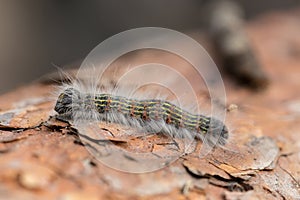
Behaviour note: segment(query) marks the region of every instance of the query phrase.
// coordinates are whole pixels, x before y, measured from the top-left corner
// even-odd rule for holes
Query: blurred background
[[[114,0],[107,1],[99,0],[80,1],[56,0],[49,1],[33,0],[22,1],[12,0],[0,0],[0,93],[3,93],[21,85],[25,84],[40,77],[45,74],[56,70],[55,65],[59,66],[63,66],[82,59],[97,45],[102,41],[111,36],[125,30],[133,28],[152,26],[169,28],[181,31],[192,30],[205,29],[207,21],[207,6],[208,0],[190,0],[186,1],[178,0],[167,1],[133,0],[120,1]],[[239,2],[245,10],[247,19],[252,19],[261,14],[268,11],[289,9],[300,5],[300,0],[240,0]]]

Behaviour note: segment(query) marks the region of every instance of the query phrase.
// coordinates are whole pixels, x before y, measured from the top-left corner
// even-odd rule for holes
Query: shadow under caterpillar
[[[212,145],[219,145],[224,146],[229,136],[227,127],[219,120],[215,118],[209,117],[199,114],[192,114],[169,102],[164,100],[151,99],[149,100],[142,100],[132,99],[120,96],[116,96],[109,94],[89,94],[79,92],[77,89],[69,88],[63,91],[58,98],[54,110],[58,113],[60,117],[67,119],[76,119],[87,120],[94,119],[127,125],[149,133],[162,133],[172,137],[178,137],[197,138],[207,142]]]

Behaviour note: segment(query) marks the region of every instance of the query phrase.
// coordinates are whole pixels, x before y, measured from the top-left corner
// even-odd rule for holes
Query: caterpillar
[[[97,94],[83,93],[76,89],[71,87],[64,90],[58,97],[54,110],[63,118],[73,118],[87,120],[94,119],[127,125],[151,133],[162,133],[174,137],[179,136],[181,137],[196,138],[204,141],[204,139],[211,144],[215,145],[224,146],[229,136],[228,128],[219,120],[215,118],[206,116],[199,114],[193,114],[165,100],[154,99],[140,100],[123,97],[105,93]]]

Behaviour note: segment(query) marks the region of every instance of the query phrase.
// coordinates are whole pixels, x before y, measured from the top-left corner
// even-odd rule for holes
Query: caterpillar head
[[[76,107],[76,104],[73,103],[77,101],[77,99],[80,99],[80,95],[79,91],[73,88],[69,88],[65,90],[59,95],[59,96],[56,102],[56,104],[54,110],[60,115],[66,115],[71,116],[71,115]]]
[[[93,95],[84,93],[80,93],[77,89],[71,88],[67,88],[69,89],[64,90],[59,96],[54,109],[59,115],[60,117],[68,119],[79,120],[94,120],[98,119],[98,114],[94,101],[93,102],[94,97]]]

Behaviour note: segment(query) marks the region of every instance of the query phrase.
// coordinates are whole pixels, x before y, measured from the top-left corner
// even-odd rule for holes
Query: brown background
[[[112,35],[131,28],[149,26],[153,26],[164,27],[183,31],[190,30],[197,30],[204,26],[207,21],[206,5],[207,1],[192,0],[186,1],[177,0],[165,1],[132,0],[122,1],[113,0],[111,1],[63,1],[59,0],[49,1],[27,0],[29,1],[3,0],[0,5],[0,93],[7,91],[17,86],[38,78],[46,73],[51,72],[56,70],[55,65],[61,66],[83,58],[99,43]],[[243,0],[241,2],[245,9],[247,18],[253,18],[265,12],[272,10],[281,10],[299,5],[299,0],[255,0],[251,1]]]

